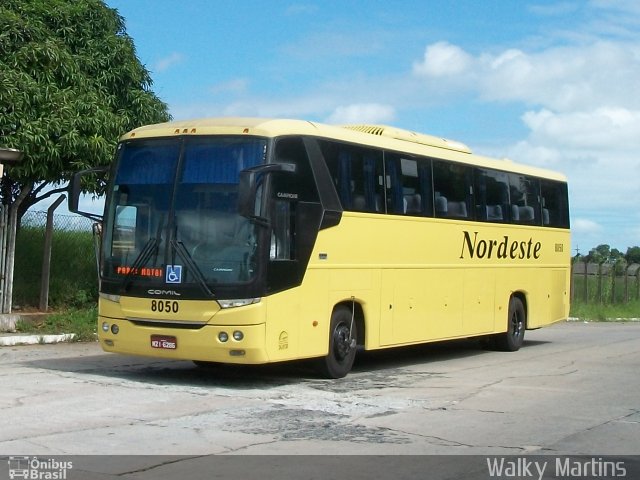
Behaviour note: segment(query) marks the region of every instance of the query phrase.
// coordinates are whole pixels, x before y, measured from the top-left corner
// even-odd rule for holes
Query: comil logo
[[[8,460],[9,470],[9,479],[16,479],[51,480],[63,480],[67,479],[67,472],[73,468],[73,462],[69,461],[62,461],[50,458],[44,459],[39,459],[38,457],[18,456],[10,456]]]

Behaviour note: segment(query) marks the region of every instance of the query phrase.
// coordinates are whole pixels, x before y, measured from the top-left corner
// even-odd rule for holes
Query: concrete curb
[[[56,335],[52,334],[40,335],[22,335],[10,334],[0,335],[0,346],[32,345],[39,344],[53,344],[72,341],[77,335],[72,333],[70,334],[60,334]]]
[[[575,317],[569,317],[566,321],[573,322],[598,323],[609,322],[640,322],[640,318],[606,318],[604,321],[600,320],[594,320],[586,319]]]

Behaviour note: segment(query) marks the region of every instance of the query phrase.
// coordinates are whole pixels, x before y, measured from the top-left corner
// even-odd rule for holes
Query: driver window
[[[292,203],[284,200],[276,200],[272,220],[272,226],[273,228],[271,237],[270,260],[294,260],[293,254],[294,224],[295,226]]]
[[[270,257],[271,261],[296,260],[295,233],[297,204],[301,201],[317,201],[318,196],[304,145],[301,139],[296,137],[280,139],[276,146],[276,162],[281,163],[291,163],[296,165],[296,173],[293,175],[289,173],[274,173],[271,177],[272,181],[271,188],[271,234]]]

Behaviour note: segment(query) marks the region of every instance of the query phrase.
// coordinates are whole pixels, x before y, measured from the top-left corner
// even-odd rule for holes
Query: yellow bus
[[[341,378],[351,370],[357,349],[368,350],[475,336],[489,338],[499,350],[516,351],[522,345],[525,331],[566,319],[569,311],[570,241],[567,181],[559,173],[475,155],[462,143],[386,126],[358,125],[341,127],[296,120],[241,118],[216,118],[158,124],[140,127],[122,136],[109,177],[100,250],[99,342],[105,351],[209,363],[258,364],[316,357],[321,371],[330,378]],[[70,210],[77,211],[81,174],[77,174],[71,188]]]

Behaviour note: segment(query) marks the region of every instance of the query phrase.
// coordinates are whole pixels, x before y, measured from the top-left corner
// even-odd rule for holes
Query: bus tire
[[[516,296],[510,297],[507,325],[507,331],[495,337],[495,344],[498,350],[511,352],[519,350],[523,343],[526,326],[526,313],[522,301]]]
[[[341,378],[347,375],[353,366],[356,352],[356,347],[357,329],[355,320],[352,319],[352,314],[350,310],[343,306],[339,306],[332,312],[329,335],[329,345],[328,354],[319,360],[318,367],[320,372],[324,377],[334,379]]]

